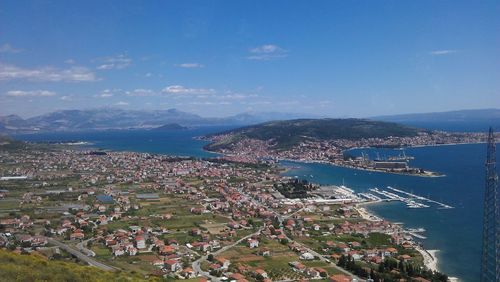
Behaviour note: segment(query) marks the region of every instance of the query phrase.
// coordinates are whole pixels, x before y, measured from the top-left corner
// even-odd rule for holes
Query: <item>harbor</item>
[[[389,190],[384,190],[377,188],[372,188],[368,190],[372,193],[367,192],[357,194],[368,201],[399,201],[405,203],[408,208],[424,208],[437,207],[441,209],[449,209],[454,208],[447,204],[443,203],[421,196],[388,186],[387,189]]]

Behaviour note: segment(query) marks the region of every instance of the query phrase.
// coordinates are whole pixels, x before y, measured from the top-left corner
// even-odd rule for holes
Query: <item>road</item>
[[[337,270],[347,275],[351,276],[359,281],[365,281],[346,270],[340,267],[333,263],[332,263],[322,255],[315,251],[311,249],[307,246],[296,241],[291,240],[287,235],[288,240],[292,241],[306,249],[307,251],[308,252],[317,257],[322,261],[328,264],[333,267]]]
[[[291,239],[285,234],[284,234],[289,241],[298,244],[303,247],[310,253],[317,257],[322,261],[328,264],[343,273],[357,279],[357,281],[365,281],[355,275],[331,262],[322,255],[303,244],[297,242]],[[276,211],[270,207],[248,195],[242,189],[238,189],[238,193],[239,192],[247,197],[251,201],[255,204],[259,206],[263,207],[272,212],[279,220],[281,226],[284,220],[290,218],[295,214],[303,210],[302,208],[290,214],[283,216]],[[211,279],[213,281],[220,281],[220,278],[210,275],[210,273],[203,271],[200,266],[201,262],[207,259],[207,256],[204,256],[192,263],[192,267],[195,272],[196,273]],[[265,227],[261,227],[258,231],[243,238],[230,245],[224,247],[217,251],[212,254],[216,255],[229,249],[240,243],[240,242],[260,233]]]
[[[90,257],[93,257],[97,254],[91,250],[87,248],[87,245],[89,241],[93,241],[94,239],[90,238],[92,239],[89,239],[82,241],[76,245],[77,248],[86,255]]]
[[[209,255],[207,255],[200,258],[192,263],[192,267],[195,273],[211,279],[213,281],[220,281],[220,278],[212,275],[208,272],[202,270],[201,267],[201,262],[207,260],[208,256]],[[240,239],[234,242],[233,244],[225,246],[215,252],[211,253],[214,256],[226,251],[253,236],[260,234],[260,233],[264,228],[265,227],[260,227],[259,230]]]
[[[77,250],[66,244],[56,240],[49,238],[47,238],[49,243],[57,246],[71,254],[80,260],[85,262],[92,266],[99,268],[106,271],[113,271],[117,270],[116,268],[106,265],[93,259],[89,257]]]
[[[338,266],[334,263],[332,263],[322,255],[315,251],[311,249],[306,245],[305,245],[293,240],[286,235],[286,233],[283,233],[290,242],[293,242],[301,246],[305,249],[310,253],[317,257],[322,261],[330,265],[339,271],[347,275],[351,276],[359,281],[364,281],[364,280],[360,278],[346,270]],[[281,225],[283,224],[283,221],[290,218],[295,214],[303,210],[305,208],[302,208],[290,214],[283,216],[273,209],[246,194],[245,193],[241,188],[239,192],[246,196],[250,199],[252,200],[252,202],[265,208],[266,208],[272,212],[277,216],[279,220]]]

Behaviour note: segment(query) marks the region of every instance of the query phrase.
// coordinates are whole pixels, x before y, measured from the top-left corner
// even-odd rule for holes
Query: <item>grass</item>
[[[50,261],[41,255],[37,254],[29,255],[20,255],[10,252],[4,250],[0,250],[0,272],[2,275],[1,281],[76,281],[141,281],[145,281],[144,276],[127,271],[114,272],[102,271],[97,268],[88,266],[84,266],[71,262],[54,260]],[[153,281],[159,281],[153,278]]]
[[[271,250],[271,257],[264,257],[256,254],[257,249],[251,249],[245,246],[239,245],[221,254],[222,256],[231,260],[232,264],[236,266],[239,264],[256,268],[264,269],[273,280],[298,280],[306,277],[302,274],[294,271],[289,265],[288,263],[294,261],[300,261],[298,255],[292,251],[286,246],[279,243],[273,240],[262,240],[259,247],[265,247]],[[310,267],[321,267],[328,271],[329,274],[334,274],[339,273],[334,267],[326,263],[319,261],[301,261],[306,265]]]
[[[174,239],[180,244],[184,245],[184,244],[192,242],[197,241],[197,238],[189,235],[187,232],[174,232],[176,233],[167,234],[162,236],[162,239]]]
[[[156,267],[152,265],[150,261],[145,258],[149,257],[152,254],[141,254],[136,256],[121,256],[111,260],[107,260],[108,263],[121,269],[125,269],[130,272],[136,273],[140,273],[146,275],[157,269]]]
[[[19,205],[20,201],[15,199],[3,199],[5,200],[0,200],[0,211],[7,210],[19,209]]]
[[[368,246],[373,248],[378,247],[387,246],[392,246],[391,239],[389,235],[380,233],[370,233],[368,237],[365,241],[367,242]]]
[[[96,244],[92,246],[91,250],[95,252],[96,253],[96,257],[101,258],[110,258],[113,256],[110,249],[104,246],[99,244]]]

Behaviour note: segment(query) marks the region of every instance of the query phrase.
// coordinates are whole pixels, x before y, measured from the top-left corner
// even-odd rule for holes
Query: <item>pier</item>
[[[388,186],[387,188],[392,191],[383,190],[376,188],[368,189],[373,193],[360,193],[359,195],[369,200],[386,201],[398,201],[402,202],[406,204],[408,208],[428,208],[432,206],[418,201],[421,201],[439,206],[439,208],[446,209],[454,208],[452,206],[430,199],[417,195],[401,190]],[[373,195],[377,194],[381,196]],[[408,195],[410,197],[404,197]]]
[[[406,198],[390,192],[389,191],[381,190],[377,189],[379,188],[373,188],[369,190],[385,197],[389,200],[400,201],[406,203],[407,207],[410,208],[426,208],[430,207],[430,206],[417,202],[409,198]]]
[[[415,199],[416,199],[428,202],[428,203],[432,203],[437,205],[444,209],[448,209],[453,208],[452,206],[436,201],[420,196],[414,194],[398,189],[388,186],[387,188],[393,191],[403,194],[407,195]]]
[[[426,231],[424,228],[411,228],[405,231],[405,232],[416,238],[423,239],[427,239],[427,237],[420,234],[418,233],[422,233]]]

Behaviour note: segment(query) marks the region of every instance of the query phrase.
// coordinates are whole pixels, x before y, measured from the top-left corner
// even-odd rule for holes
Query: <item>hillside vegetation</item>
[[[49,261],[44,257],[40,255],[21,255],[0,249],[0,281],[144,281],[144,279],[128,274],[116,272],[106,272],[90,266],[82,266],[75,263],[53,260]]]
[[[21,141],[15,140],[8,136],[0,134],[0,150],[14,150],[25,149],[30,146],[26,143]]]
[[[222,141],[208,145],[208,149],[217,149],[227,146],[244,138],[248,138],[262,140],[275,140],[277,148],[287,148],[296,145],[302,141],[307,140],[318,140],[322,141],[326,140],[345,139],[353,140],[365,138],[385,138],[390,136],[399,137],[406,137],[415,136],[423,130],[394,123],[376,121],[361,119],[296,119],[298,120],[277,121],[269,122],[251,126],[244,127],[213,135],[230,134],[230,137]]]

